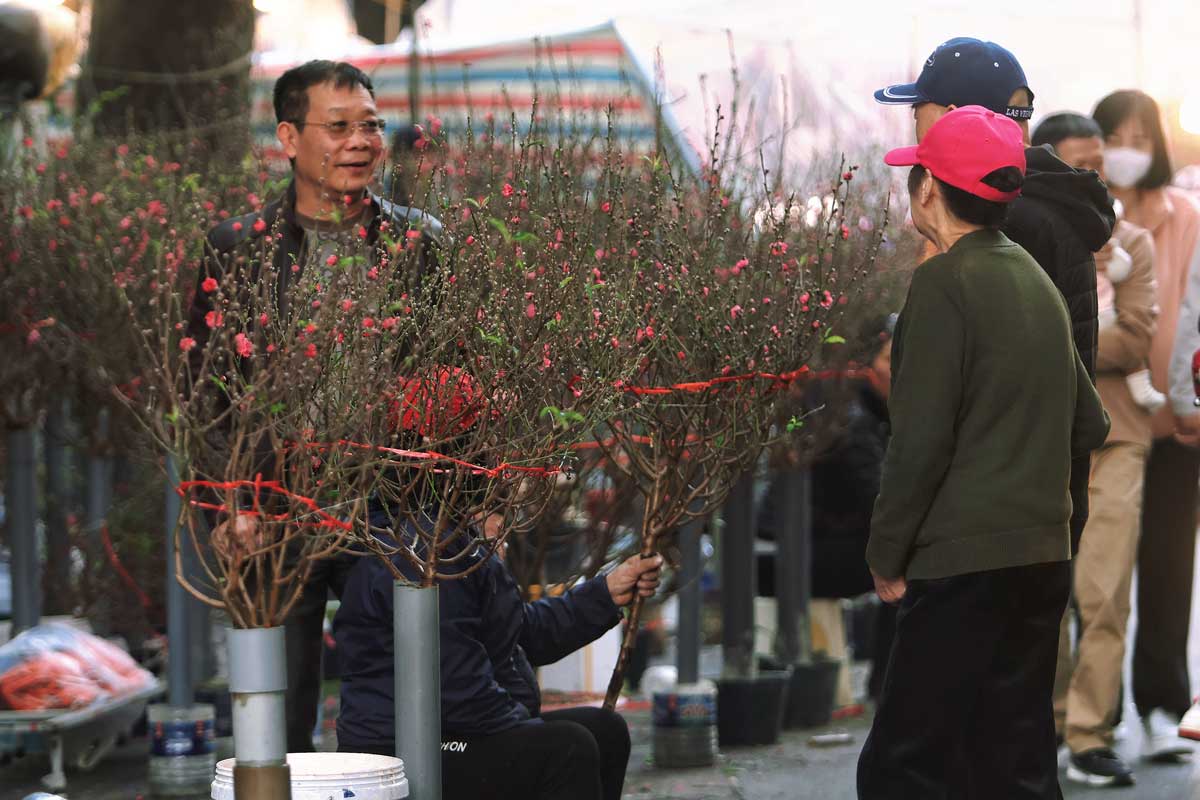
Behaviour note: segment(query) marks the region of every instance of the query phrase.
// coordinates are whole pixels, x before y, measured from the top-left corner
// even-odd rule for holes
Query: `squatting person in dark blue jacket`
[[[609,572],[578,584],[563,595],[524,603],[514,578],[500,558],[480,551],[474,558],[487,561],[464,578],[439,583],[443,794],[446,800],[485,798],[492,800],[620,800],[631,747],[625,719],[611,711],[588,707],[542,713],[534,667],[552,663],[600,637],[621,620],[620,607],[629,604],[636,594],[651,596],[658,584],[662,558],[644,559],[636,555]],[[342,667],[341,707],[338,720],[339,750],[394,755],[393,640],[393,576],[385,564],[371,557],[354,566],[333,625]],[[404,574],[416,577],[412,563],[402,554],[393,559]],[[372,526],[387,526],[385,512],[375,513]],[[463,547],[474,547],[472,535],[462,533]]]

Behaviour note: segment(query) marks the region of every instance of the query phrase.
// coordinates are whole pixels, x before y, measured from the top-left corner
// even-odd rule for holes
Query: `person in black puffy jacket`
[[[1098,318],[1094,253],[1107,244],[1116,221],[1108,191],[1095,171],[1076,171],[1057,158],[1049,148],[1026,149],[1027,170],[1022,195],[1011,203],[1002,232],[1032,255],[1064,297],[1070,314],[1074,343],[1090,376],[1094,381],[1098,328]],[[935,122],[952,109],[975,104],[1012,118],[1022,127],[1027,145],[1034,96],[1022,68],[1012,53],[995,43],[961,36],[939,45],[927,60],[916,82],[889,86],[874,93],[880,103],[912,106],[918,142]],[[1078,543],[1088,516],[1088,484],[1090,456],[1073,460],[1070,483],[1073,511],[1070,524],[1073,553],[1078,551]]]
[[[477,567],[463,578],[439,582],[443,792],[444,798],[619,800],[631,748],[625,720],[614,712],[588,707],[543,713],[534,668],[555,662],[603,635],[621,620],[620,607],[631,602],[636,592],[648,597],[657,587],[662,559],[633,556],[609,572],[580,583],[561,595],[524,603],[516,582],[501,559],[478,548],[474,536],[464,531],[442,556],[448,560],[467,547],[476,551],[462,561],[462,569]],[[363,558],[351,572],[333,626],[342,668],[341,706],[337,723],[339,751],[390,754],[395,752],[393,680],[393,576],[377,558]],[[392,562],[414,582],[419,576],[410,559],[398,554]],[[385,509],[375,509],[370,523],[375,530],[391,526]],[[400,539],[412,541],[411,530]],[[396,539],[380,537],[392,546]]]
[[[1098,335],[1098,318],[1094,253],[1103,247],[1112,235],[1115,219],[1108,191],[1095,172],[1075,170],[1060,160],[1047,145],[1026,149],[1027,171],[1022,196],[1012,203],[1002,232],[1029,252],[1048,275],[1066,300],[1077,350],[1094,382]],[[1072,554],[1078,553],[1080,539],[1088,516],[1088,485],[1090,470],[1090,455],[1073,460],[1070,483],[1073,510],[1071,520]]]

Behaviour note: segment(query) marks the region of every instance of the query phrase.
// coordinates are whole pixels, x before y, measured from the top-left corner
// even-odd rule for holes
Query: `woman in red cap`
[[[913,222],[938,252],[916,270],[893,340],[893,380],[889,407],[893,428],[866,555],[880,598],[900,605],[894,642],[871,733],[858,763],[859,798],[1055,800],[1059,795],[1052,699],[1059,624],[1070,593],[1070,460],[1103,445],[1109,425],[1098,396],[1073,345],[1069,316],[1061,295],[1034,259],[1000,232],[1009,203],[1019,195],[1026,165],[1021,130],[1015,122],[976,105],[950,111],[931,128],[918,146],[891,151],[885,160],[892,166],[913,166],[908,181]]]

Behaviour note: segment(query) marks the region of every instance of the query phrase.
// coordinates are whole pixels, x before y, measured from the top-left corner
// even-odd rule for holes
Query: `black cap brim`
[[[898,105],[913,105],[929,101],[918,89],[916,83],[890,85],[874,93],[875,100],[881,104]]]

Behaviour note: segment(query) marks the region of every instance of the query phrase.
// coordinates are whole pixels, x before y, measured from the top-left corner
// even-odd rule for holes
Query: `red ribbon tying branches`
[[[796,370],[781,374],[762,372],[753,372],[736,375],[722,376],[702,381],[680,383],[662,387],[643,387],[619,383],[617,387],[629,393],[640,395],[666,395],[678,392],[702,392],[724,384],[754,380],[770,380],[776,388],[803,379],[827,380],[840,377],[849,378],[861,377],[863,373],[859,370],[829,370],[813,374],[807,365]]]
[[[432,451],[415,451],[343,440],[332,443],[308,443],[304,445],[306,449],[327,450],[334,446],[341,446],[359,449],[366,449],[419,461],[443,461],[468,470],[474,474],[493,478],[505,472],[518,472],[542,476],[557,474],[562,470],[556,467],[539,467],[525,466],[504,462],[495,467],[485,467]]]
[[[206,488],[221,491],[226,491],[252,487],[255,491],[255,505],[258,505],[259,492],[263,490],[284,496],[299,503],[307,508],[318,517],[317,521],[301,523],[307,526],[351,531],[353,527],[350,523],[337,519],[321,509],[314,499],[291,492],[277,481],[265,481],[258,477],[253,480],[219,481],[181,481],[176,491],[183,497],[192,488]],[[259,510],[238,510],[239,516],[254,516],[276,521],[287,520],[291,515],[287,513],[267,514]],[[217,504],[196,500],[188,500],[193,507],[223,512],[228,510],[224,504]]]
[[[118,575],[131,591],[133,591],[142,607],[148,611],[152,608],[152,601],[146,593],[137,583],[120,560],[113,545],[107,523],[101,525],[100,530],[103,546],[110,563]]]
[[[730,383],[754,380],[770,380],[776,388],[803,378],[825,380],[841,377],[852,378],[863,376],[861,370],[831,370],[815,373],[805,366],[791,372],[779,374],[756,372],[719,377],[704,381],[680,383],[664,387],[642,387],[623,385],[619,387],[631,393],[642,395],[664,395],[676,392],[699,392]],[[495,467],[485,467],[433,451],[416,451],[342,440],[332,443],[303,443],[305,449],[325,451],[337,446],[376,451],[415,461],[440,461],[492,478],[509,471],[545,477],[562,473],[562,468],[526,466],[504,462]],[[318,517],[318,521],[301,524],[347,531],[352,530],[352,525],[336,518],[321,509],[314,499],[291,492],[276,481],[256,480],[224,481],[183,481],[176,490],[183,497],[188,490],[199,487],[222,491],[253,487],[257,503],[258,491],[263,489],[299,502]],[[238,510],[239,515],[265,517],[279,522],[291,516],[285,513],[270,515],[258,510]],[[593,449],[613,445],[616,439],[602,441],[582,442],[570,446],[576,450]],[[189,500],[193,507],[223,512],[228,510],[225,505]],[[639,444],[651,444],[651,437],[634,436],[627,439]]]

